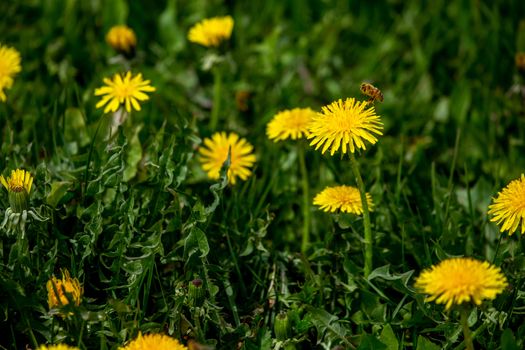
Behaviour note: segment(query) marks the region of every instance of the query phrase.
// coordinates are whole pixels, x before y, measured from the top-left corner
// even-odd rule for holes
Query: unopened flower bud
[[[205,294],[205,290],[203,285],[203,281],[199,278],[197,278],[190,282],[188,290],[191,303],[194,306],[201,306],[204,300]]]
[[[8,197],[10,205],[10,206],[14,212],[18,213],[22,213],[23,211],[28,209],[28,201],[29,197],[27,193],[23,190],[19,192],[9,192]]]
[[[124,25],[119,25],[117,26],[113,26],[109,31],[106,36],[106,40],[109,45],[118,52],[129,58],[133,57],[135,54],[135,49],[137,41],[134,31],[130,28]]]
[[[29,172],[21,169],[18,169],[11,171],[11,175],[6,178],[0,174],[0,183],[7,189],[8,193],[8,197],[11,209],[15,213],[22,213],[23,211],[28,209],[29,201],[29,195],[32,185],[33,179]]]
[[[275,317],[274,329],[275,335],[277,339],[283,341],[289,339],[291,336],[291,327],[289,319],[287,313],[283,312],[282,312]]]

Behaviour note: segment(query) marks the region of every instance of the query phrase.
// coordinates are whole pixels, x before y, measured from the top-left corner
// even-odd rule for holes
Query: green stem
[[[488,325],[488,323],[484,323],[473,332],[472,333],[472,340],[474,339],[486,329]],[[463,340],[459,345],[454,348],[454,350],[460,350],[464,349],[465,345],[465,340]]]
[[[462,308],[460,311],[460,322],[463,330],[464,336],[464,341],[467,350],[474,350],[471,332],[470,329],[468,325],[468,314],[469,310],[466,308]]]
[[[102,121],[104,117],[103,113],[99,119],[96,129],[96,130],[91,143],[87,161],[86,168],[84,174],[84,187],[82,193],[82,199],[84,202],[87,189],[89,173],[89,169],[93,152],[95,143]]]
[[[211,305],[216,305],[215,294],[213,293],[212,292],[210,284],[211,284],[211,280],[210,280],[207,267],[208,263],[205,257],[202,257],[201,259],[203,275],[203,279],[208,292],[209,298]],[[212,315],[211,313],[210,317],[215,323],[220,324],[221,321],[220,316],[217,310],[217,308],[213,308]],[[203,335],[204,333],[205,335],[206,331],[203,327]]]
[[[302,143],[298,143],[297,151],[298,155],[301,176],[302,192],[303,196],[302,200],[303,218],[303,223],[302,240],[301,251],[303,254],[307,251],[310,241],[309,235],[310,223],[309,190],[309,186],[307,170],[305,160],[305,155],[304,148]]]
[[[25,320],[27,324],[31,341],[32,342],[34,347],[36,348],[38,347],[38,343],[34,334],[30,323],[26,316],[24,315]]]
[[[225,233],[229,250],[232,261],[235,267],[235,270],[238,276],[240,283],[241,291],[243,298],[247,297],[247,291],[238,262],[237,258],[234,252],[231,242],[229,234],[228,229],[225,229]]]
[[[220,108],[221,110],[221,101],[222,79],[222,73],[220,67],[214,67],[213,72],[214,79],[213,96],[213,102],[210,122],[209,127],[211,131],[215,131],[218,123]]]
[[[499,236],[498,242],[496,248],[492,263],[495,264],[496,264],[496,261],[497,257],[501,242],[503,235],[504,234],[500,233]]]
[[[202,326],[201,326],[198,309],[197,307],[194,307],[192,311],[192,316],[194,324],[194,329],[198,340],[201,341],[204,339]]]
[[[82,339],[85,325],[85,321],[86,322],[83,318],[81,325],[79,338],[78,336],[77,348],[81,348],[81,345],[83,345]]]
[[[373,241],[368,204],[366,197],[366,192],[359,169],[357,161],[353,153],[350,153],[350,159],[353,173],[354,173],[360,194],[363,209],[364,229],[365,260],[364,273],[366,279],[372,271],[373,261],[373,252],[372,247]]]

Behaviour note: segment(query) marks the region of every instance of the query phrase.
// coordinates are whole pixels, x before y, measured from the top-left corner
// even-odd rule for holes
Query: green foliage
[[[467,255],[501,265],[510,285],[499,297],[472,312],[469,319],[476,348],[515,349],[524,348],[525,270],[523,237],[502,235],[486,216],[487,206],[498,190],[525,171],[525,140],[524,75],[514,65],[514,53],[524,50],[525,7],[522,1],[351,1],[124,1],[25,0],[0,2],[0,42],[16,48],[22,55],[22,68],[0,109],[0,172],[5,175],[16,167],[28,169],[35,178],[29,204],[43,220],[29,219],[23,236],[0,231],[0,347],[13,350],[61,342],[87,349],[117,349],[139,333],[162,332],[186,343],[190,339],[216,349],[461,349],[463,337],[456,312],[427,302],[412,286],[419,271],[448,256]],[[311,244],[305,255],[301,252],[301,183],[297,147],[288,141],[275,144],[266,138],[265,125],[278,110],[297,107],[319,108],[335,99],[360,96],[359,84],[370,80],[384,92],[385,101],[375,106],[385,125],[384,136],[358,157],[365,185],[373,198],[374,268],[368,278],[363,278],[363,223],[359,217],[321,212],[311,204]],[[219,131],[235,131],[254,145],[257,159],[253,177],[230,187],[224,165],[218,182],[209,181],[199,164],[197,148],[213,132],[208,128],[214,92],[213,72],[203,69],[204,57],[221,57]],[[97,108],[94,89],[103,85],[102,79],[127,68],[140,73],[157,89],[119,128]],[[305,151],[311,195],[334,183],[356,185],[347,159],[325,156],[311,149]],[[236,20],[232,39],[216,52],[188,42],[187,30],[201,18],[230,14]],[[66,267],[85,287],[80,307],[66,306],[64,318],[48,310],[46,282]],[[134,29],[138,39],[137,54],[131,61],[115,55],[104,39],[110,26],[124,23]],[[288,314],[290,339],[277,339],[273,331],[277,314]],[[3,186],[0,192],[0,221],[10,204]],[[245,109],[238,108],[235,98],[237,92],[248,92]],[[203,280],[198,302],[189,285],[196,279]]]

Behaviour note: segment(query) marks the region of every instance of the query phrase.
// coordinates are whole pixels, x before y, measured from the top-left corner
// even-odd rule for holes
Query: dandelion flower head
[[[220,170],[223,164],[227,159],[229,150],[231,150],[230,159],[230,166],[227,173],[228,179],[230,184],[235,184],[237,176],[244,181],[251,175],[251,169],[256,159],[253,153],[253,146],[244,139],[239,137],[236,133],[216,132],[209,138],[205,138],[203,142],[204,146],[200,147],[199,151],[200,155],[200,160],[202,167],[211,179],[219,179],[220,175]]]
[[[383,125],[378,115],[376,115],[374,106],[370,105],[365,101],[358,102],[353,98],[347,98],[345,101],[339,100],[323,107],[321,113],[317,113],[309,127],[310,134],[307,139],[312,139],[310,145],[315,147],[316,150],[322,147],[322,154],[329,149],[331,156],[341,148],[343,154],[349,152],[354,153],[356,148],[366,150],[365,140],[374,145],[377,141],[376,135],[382,135]]]
[[[503,190],[499,192],[497,198],[493,199],[493,204],[489,205],[489,209],[488,214],[493,216],[490,220],[500,226],[500,232],[508,231],[510,236],[517,230],[521,222],[521,234],[525,234],[525,176],[523,173],[520,179],[512,180]]]
[[[268,138],[276,142],[290,138],[294,140],[308,135],[308,127],[313,118],[316,114],[311,108],[295,108],[291,110],[285,110],[277,113],[267,125],[267,129],[266,131]]]
[[[20,192],[24,191],[29,195],[33,182],[33,178],[29,172],[21,169],[11,170],[11,175],[6,178],[2,175],[0,175],[0,183],[10,192]]]
[[[81,350],[77,347],[75,347],[64,344],[58,344],[54,345],[42,345],[38,347],[38,350]]]
[[[166,335],[160,334],[152,334],[142,335],[140,332],[137,337],[125,346],[118,349],[121,350],[187,350],[188,348],[180,343],[179,341]]]
[[[217,47],[222,41],[230,38],[234,24],[234,19],[230,16],[223,17],[216,17],[208,19],[205,19],[191,27],[188,33],[188,37],[189,41],[200,44],[207,47]]]
[[[426,301],[434,301],[439,304],[446,304],[446,310],[450,309],[453,305],[458,305],[467,302],[472,302],[477,305],[480,305],[484,299],[492,300],[507,287],[507,281],[500,268],[490,264],[486,261],[482,262],[471,258],[452,258],[443,261],[423,271],[416,281],[415,286],[428,296]]]
[[[14,80],[14,76],[21,71],[21,58],[19,53],[16,49],[0,44],[0,100],[5,102],[7,98],[4,89],[8,89],[12,87]]]
[[[122,106],[124,106],[127,112],[131,112],[132,108],[140,112],[141,108],[139,101],[145,101],[149,99],[149,96],[144,92],[152,92],[156,90],[152,85],[151,87],[149,80],[143,80],[142,75],[140,73],[134,76],[128,71],[125,75],[117,74],[113,75],[113,79],[105,78],[103,80],[106,85],[95,90],[95,96],[103,96],[101,100],[97,103],[96,108],[100,108],[106,105],[103,113],[115,112]]]
[[[71,278],[68,270],[62,270],[62,279],[59,279],[54,276],[47,282],[46,286],[48,294],[48,302],[49,308],[55,308],[69,304],[70,300],[76,305],[80,305],[81,298],[83,294],[83,290],[77,278]]]
[[[338,211],[360,215],[363,213],[363,209],[359,190],[357,188],[350,186],[342,185],[338,186],[328,187],[316,195],[313,201],[314,205],[320,206],[320,209],[326,212],[333,212]],[[369,210],[372,211],[374,205],[371,197],[369,193],[366,193],[366,197]]]
[[[126,25],[118,25],[110,28],[106,36],[106,42],[117,51],[121,52],[130,53],[133,51],[136,45],[137,41],[134,31]]]

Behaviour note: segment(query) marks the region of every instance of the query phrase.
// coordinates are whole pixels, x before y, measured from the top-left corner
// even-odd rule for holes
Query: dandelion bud
[[[7,177],[7,179],[0,175],[0,183],[7,189],[8,193],[8,197],[11,208],[14,213],[22,213],[23,211],[28,209],[29,195],[33,182],[33,178],[30,173],[21,169],[11,170],[11,175]]]
[[[27,193],[28,192],[22,191],[18,192],[9,192],[8,197],[10,205],[10,206],[15,213],[21,213],[24,211],[28,209],[28,201],[29,197]]]
[[[137,40],[134,31],[130,28],[124,25],[119,25],[117,26],[113,26],[109,31],[106,36],[106,42],[114,49],[118,52],[129,58],[134,56]]]
[[[291,327],[287,313],[283,312],[282,312],[275,317],[274,329],[275,335],[277,339],[283,341],[289,339],[291,336]]]
[[[189,295],[191,303],[194,306],[199,306],[203,303],[205,295],[205,290],[203,286],[203,281],[199,278],[197,278],[190,282],[188,290],[189,290]]]

